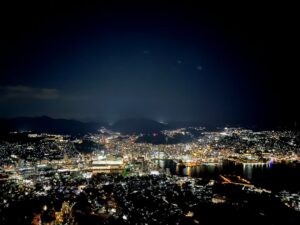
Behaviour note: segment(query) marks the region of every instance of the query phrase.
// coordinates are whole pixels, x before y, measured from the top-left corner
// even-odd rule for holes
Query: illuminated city
[[[80,138],[73,137],[69,135],[60,135],[13,132],[9,135],[23,142],[1,142],[1,190],[6,194],[1,196],[1,215],[3,222],[10,224],[9,213],[14,214],[9,210],[17,210],[18,204],[26,204],[29,200],[33,206],[23,213],[28,217],[19,219],[39,225],[39,221],[47,221],[57,224],[75,224],[81,221],[98,221],[121,224],[145,223],[150,221],[155,224],[163,224],[167,222],[178,223],[192,223],[197,224],[201,222],[201,213],[197,214],[197,207],[202,204],[211,206],[222,204],[227,207],[238,208],[244,205],[254,197],[268,205],[274,200],[279,208],[273,210],[293,210],[300,213],[300,195],[296,192],[284,190],[284,185],[275,188],[266,183],[257,180],[251,181],[256,169],[260,171],[269,170],[276,166],[295,167],[299,168],[299,144],[300,132],[263,131],[257,132],[240,128],[225,128],[219,131],[209,132],[203,127],[191,127],[172,130],[162,130],[160,134],[154,133],[147,136],[152,136],[154,141],[158,135],[164,135],[166,143],[158,144],[147,143],[141,141],[143,134],[124,135],[102,128],[98,133],[87,134]],[[190,141],[169,144],[178,134],[182,137],[190,137]],[[263,218],[268,209],[263,207],[257,211]],[[230,165],[235,167],[235,175],[224,169]],[[232,190],[243,193],[244,197],[240,198],[231,193]],[[150,202],[140,209],[141,200]],[[211,170],[225,168],[216,175]],[[155,204],[159,204],[163,208],[156,212]],[[136,217],[134,212],[144,216]],[[162,220],[161,213],[167,213]],[[174,194],[184,196],[175,198]],[[266,197],[270,203],[265,202]],[[238,167],[241,171],[238,175]],[[292,179],[298,179],[298,175]]]
[[[97,225],[102,224],[157,225],[263,224],[267,225],[300,224],[300,169],[299,84],[297,79],[298,63],[292,55],[299,40],[296,34],[297,20],[292,6],[263,4],[232,7],[227,3],[209,8],[199,3],[187,1],[170,2],[158,1],[100,1],[96,3],[74,2],[70,3],[53,1],[36,3],[26,1],[20,4],[7,2],[1,7],[0,72],[0,225]]]

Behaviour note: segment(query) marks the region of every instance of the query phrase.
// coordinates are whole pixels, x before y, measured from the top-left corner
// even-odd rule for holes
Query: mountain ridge
[[[4,118],[0,118],[0,134],[2,134],[17,131],[30,131],[40,133],[51,133],[76,135],[77,134],[85,134],[91,132],[96,132],[103,126],[114,131],[124,134],[137,134],[141,133],[146,134],[150,134],[157,133],[163,130],[170,129],[175,129],[185,127],[205,127],[207,131],[212,130],[219,130],[226,126],[231,127],[242,127],[258,131],[263,130],[299,130],[298,124],[285,123],[279,126],[272,125],[266,126],[257,125],[247,126],[225,124],[218,126],[213,126],[199,122],[189,122],[171,121],[167,123],[162,123],[151,119],[141,118],[132,118],[119,120],[110,125],[106,122],[82,122],[74,119],[52,118],[48,116],[40,116],[36,117],[26,117]]]
[[[90,132],[96,132],[101,126],[105,126],[107,123],[95,122],[81,122],[76,120],[70,119],[64,119],[60,118],[56,119],[46,116],[41,116],[37,117],[19,117],[4,119],[0,119],[0,133],[4,133],[18,131],[18,132],[25,131],[29,131],[41,133],[48,133],[67,134],[71,134],[73,135],[78,134],[82,134]]]

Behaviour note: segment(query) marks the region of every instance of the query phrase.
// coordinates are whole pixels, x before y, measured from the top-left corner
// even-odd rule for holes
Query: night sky
[[[232,124],[270,123],[276,124],[299,121],[298,99],[299,93],[296,77],[299,73],[297,51],[299,45],[297,15],[292,6],[278,5],[236,5],[237,9],[228,5],[219,5],[212,8],[200,4],[184,3],[153,3],[145,4],[112,2],[94,5],[80,4],[56,4],[51,1],[43,1],[42,5],[24,3],[20,5],[16,4],[2,5],[1,12],[0,61],[0,117],[33,116],[47,115],[56,118],[69,118],[112,122],[119,119],[132,118],[148,118],[160,121],[198,121],[215,125],[227,123]]]

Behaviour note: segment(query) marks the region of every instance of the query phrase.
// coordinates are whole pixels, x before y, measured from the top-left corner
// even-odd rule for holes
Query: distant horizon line
[[[199,125],[206,126],[212,126],[216,127],[221,126],[223,127],[228,126],[246,127],[267,126],[286,126],[288,125],[292,127],[298,127],[298,121],[280,121],[284,123],[269,123],[271,122],[262,123],[258,121],[251,124],[251,122],[225,122],[221,123],[217,122],[213,123],[214,125],[211,123],[198,120],[168,120],[162,121],[147,117],[129,117],[113,120],[101,119],[83,119],[71,117],[70,118],[62,117],[58,117],[46,115],[39,115],[37,116],[9,116],[11,117],[1,116],[0,119],[3,120],[17,119],[22,118],[27,119],[42,118],[46,118],[58,120],[68,120],[77,121],[83,123],[105,123],[109,125],[112,125],[120,121],[133,120],[146,120],[155,122],[167,125],[169,124],[176,123],[198,123]]]

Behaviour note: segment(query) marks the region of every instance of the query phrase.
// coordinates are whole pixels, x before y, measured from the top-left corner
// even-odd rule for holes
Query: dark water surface
[[[285,190],[289,190],[295,192],[300,191],[300,163],[281,163],[262,165],[248,165],[236,164],[230,161],[226,161],[221,164],[215,165],[202,165],[194,167],[187,167],[183,169],[183,173],[185,176],[196,177],[201,177],[211,179],[215,179],[219,177],[219,175],[238,175],[251,181],[255,186],[266,188],[275,191]],[[161,168],[165,169],[169,168],[171,174],[176,174],[176,168],[177,164],[171,160],[156,160],[156,162]]]

